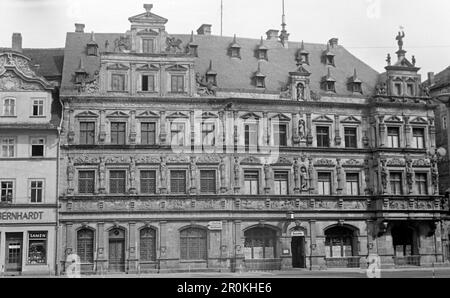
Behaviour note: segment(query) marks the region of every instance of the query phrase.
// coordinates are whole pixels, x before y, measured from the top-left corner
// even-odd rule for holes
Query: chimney
[[[12,38],[12,51],[19,52],[21,53],[22,51],[22,38],[21,33],[13,33]]]
[[[84,33],[85,24],[75,23],[75,32],[80,33]]]
[[[332,48],[336,48],[334,47],[338,46],[338,38],[333,38],[329,40],[329,43]]]
[[[278,40],[279,32],[280,31],[275,29],[271,29],[266,32],[267,38],[267,40]]]
[[[208,24],[202,24],[197,30],[197,34],[200,35],[211,35],[212,31],[212,25]]]
[[[428,72],[428,78],[429,86],[432,86],[435,82],[435,76],[434,72]]]

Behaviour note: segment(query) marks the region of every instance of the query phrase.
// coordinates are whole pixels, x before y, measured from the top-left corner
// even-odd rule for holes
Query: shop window
[[[413,230],[407,227],[397,226],[392,229],[392,235],[395,254],[395,257],[401,258],[404,257],[412,256],[415,254],[414,239],[414,234]]]
[[[35,265],[42,265],[47,264],[47,232],[29,232],[28,237],[29,241],[28,250],[28,264]]]
[[[245,239],[244,252],[245,259],[274,259],[276,256],[276,231],[272,229],[266,228],[253,228],[246,231],[244,234]]]
[[[149,228],[145,228],[140,231],[140,261],[143,262],[152,262],[156,261],[156,231],[153,229]]]
[[[92,264],[94,261],[94,233],[92,230],[88,229],[82,229],[77,232],[77,254],[80,258],[80,262],[84,264]]]
[[[188,228],[180,231],[180,256],[181,260],[207,260],[207,234],[206,230],[199,228]]]
[[[343,227],[335,227],[328,229],[325,233],[326,238],[325,243],[325,248],[326,258],[340,258],[351,257],[355,255],[354,246],[354,235],[353,231],[347,228]]]

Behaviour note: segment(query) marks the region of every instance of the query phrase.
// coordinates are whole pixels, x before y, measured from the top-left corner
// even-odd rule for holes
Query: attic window
[[[402,84],[400,83],[395,83],[394,85],[395,95],[400,96],[402,95]]]
[[[410,96],[415,96],[414,88],[414,84],[410,83],[408,83],[407,86],[407,95]]]
[[[362,93],[362,84],[359,82],[353,82],[352,85],[352,91],[355,93]]]
[[[268,59],[267,50],[265,49],[258,49],[257,52],[257,58],[261,60],[265,60],[267,61]]]
[[[309,54],[307,53],[301,53],[300,56],[300,63],[307,64],[309,65]]]
[[[331,65],[333,66],[335,65],[335,61],[334,56],[330,55],[327,55],[326,58],[327,65]]]
[[[328,92],[335,92],[335,82],[329,81],[325,82],[324,83],[324,90]]]
[[[96,45],[87,45],[87,55],[90,56],[97,56],[98,54],[98,46]]]
[[[153,53],[154,51],[154,39],[142,39],[142,52],[145,53]]]
[[[233,58],[241,58],[240,53],[240,48],[231,48],[230,51],[230,56]]]
[[[188,47],[188,53],[189,55],[194,57],[198,57],[198,46],[193,44],[190,44]]]
[[[258,88],[265,88],[265,77],[257,77],[255,79],[257,89]]]

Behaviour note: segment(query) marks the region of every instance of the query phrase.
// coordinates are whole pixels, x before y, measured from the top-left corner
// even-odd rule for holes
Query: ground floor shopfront
[[[56,251],[56,213],[54,209],[36,208],[14,208],[2,209],[0,211],[0,259],[1,275],[54,275],[56,271],[55,269]]]
[[[430,266],[434,263],[445,263],[443,240],[441,236],[442,225],[440,221],[388,219],[390,220],[333,219],[277,218],[258,219],[254,216],[238,219],[216,220],[218,218],[198,219],[193,215],[191,221],[172,218],[168,220],[152,220],[153,215],[144,215],[142,220],[125,220],[119,216],[114,220],[105,218],[101,221],[81,221],[63,222],[61,232],[61,265],[62,271],[67,267],[66,256],[73,254],[77,254],[81,263],[81,270],[86,273],[129,272],[154,272],[168,270],[203,270],[211,269],[227,271],[250,270],[277,270],[293,268],[318,269],[333,268],[367,268],[367,257],[372,254],[379,255],[383,267],[388,268],[399,266]]]

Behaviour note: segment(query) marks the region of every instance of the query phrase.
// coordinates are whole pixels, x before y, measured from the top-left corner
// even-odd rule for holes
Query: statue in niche
[[[300,171],[301,189],[303,191],[307,191],[309,190],[308,183],[308,174],[307,170],[305,166],[302,166]]]
[[[302,118],[301,120],[300,118],[298,127],[299,135],[300,140],[304,140],[306,137],[306,131],[305,122]]]
[[[294,163],[293,167],[294,171],[294,175],[295,187],[297,188],[298,183],[299,179],[299,169],[298,158],[294,158]]]
[[[131,190],[135,191],[136,173],[136,164],[135,159],[134,157],[130,157],[130,172],[129,176],[130,180],[130,186]]]
[[[166,157],[162,156],[161,155],[160,162],[161,180],[162,188],[166,188],[166,184],[167,170]]]
[[[302,83],[298,83],[296,88],[297,90],[297,100],[299,101],[303,101],[305,98],[305,87]]]

